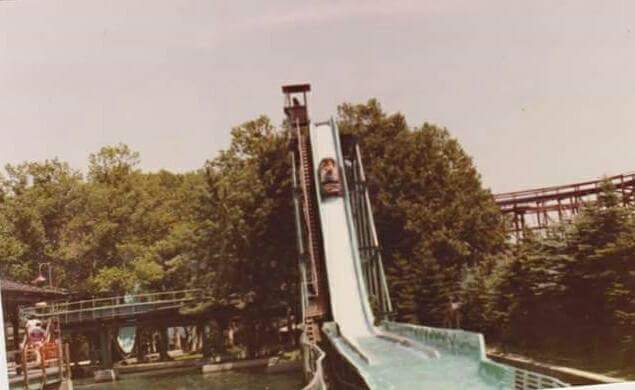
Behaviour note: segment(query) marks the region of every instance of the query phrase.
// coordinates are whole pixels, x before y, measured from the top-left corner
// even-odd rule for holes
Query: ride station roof
[[[3,278],[0,278],[0,286],[2,293],[2,298],[5,303],[9,302],[12,303],[23,304],[34,303],[43,300],[61,298],[69,294],[65,290],[50,288],[43,288]]]

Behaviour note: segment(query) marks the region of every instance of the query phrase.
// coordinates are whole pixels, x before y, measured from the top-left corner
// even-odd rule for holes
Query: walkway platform
[[[204,294],[202,290],[182,290],[175,291],[135,295],[131,296],[120,296],[71,302],[63,302],[51,303],[45,306],[20,308],[20,316],[24,318],[31,316],[42,319],[57,317],[62,325],[66,325],[89,322],[99,322],[116,319],[130,319],[141,315],[176,309],[202,298]]]

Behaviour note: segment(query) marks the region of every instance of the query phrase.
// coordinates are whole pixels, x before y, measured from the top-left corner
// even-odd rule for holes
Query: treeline
[[[607,182],[596,202],[589,205],[569,224],[552,228],[545,236],[536,236],[527,231],[523,240],[497,256],[467,270],[461,288],[465,305],[466,324],[509,346],[538,351],[548,351],[553,355],[580,357],[592,364],[601,358],[605,367],[617,364],[626,367],[635,363],[635,208],[622,204],[622,199]]]
[[[36,277],[39,263],[51,263],[55,286],[71,291],[77,298],[152,291],[165,291],[200,287],[208,289],[213,300],[251,302],[256,307],[287,302],[292,305],[296,298],[296,260],[290,200],[289,169],[284,137],[263,117],[232,129],[232,145],[197,171],[176,174],[167,171],[143,172],[139,169],[139,155],[125,145],[108,146],[91,155],[85,176],[57,159],[6,166],[4,175],[0,177],[0,275],[28,283]]]
[[[633,266],[631,246],[635,245],[635,223],[632,208],[621,207],[610,190],[571,225],[542,238],[530,236],[518,244],[508,244],[503,219],[470,158],[446,129],[430,124],[410,127],[401,113],[386,114],[375,99],[364,104],[339,106],[337,120],[342,132],[357,135],[360,143],[392,298],[398,320],[440,326],[451,295],[463,301],[463,326],[486,333],[489,339],[517,346],[615,348],[633,351]],[[231,296],[259,307],[283,304],[298,307],[297,258],[291,200],[290,171],[286,132],[262,117],[232,129],[231,145],[196,171],[176,174],[165,171],[150,173],[138,170],[139,156],[124,145],[108,146],[91,155],[85,176],[58,160],[7,166],[0,183],[0,273],[27,282],[36,276],[38,263],[51,262],[56,284],[84,296],[203,287],[219,302]]]
[[[99,152],[91,155],[86,177],[57,159],[6,166],[6,176],[2,179],[0,213],[0,262],[2,275],[28,283],[37,275],[38,263],[51,263],[54,285],[80,295],[122,294],[127,292],[171,288],[183,288],[192,274],[186,258],[197,256],[187,242],[195,238],[194,225],[199,211],[195,201],[204,189],[204,176],[197,172],[182,175],[167,172],[143,173],[138,169],[139,155],[124,145],[103,147]]]

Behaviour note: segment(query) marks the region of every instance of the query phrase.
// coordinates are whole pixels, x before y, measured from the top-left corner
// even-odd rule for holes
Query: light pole
[[[34,284],[39,284],[47,281],[47,277],[44,276],[42,272],[42,266],[46,265],[48,268],[48,275],[49,287],[53,289],[52,271],[52,267],[50,263],[48,262],[44,262],[46,263],[40,263],[39,266],[38,271],[39,269],[38,275],[33,281]]]

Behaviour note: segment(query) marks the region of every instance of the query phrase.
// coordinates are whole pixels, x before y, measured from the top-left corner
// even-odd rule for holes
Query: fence
[[[23,319],[29,317],[44,319],[52,317],[57,317],[61,323],[79,322],[99,319],[123,317],[144,313],[160,309],[178,308],[184,304],[203,297],[203,290],[182,290],[176,291],[131,295],[93,299],[70,302],[54,302],[43,306],[25,307],[20,308],[20,315]]]

